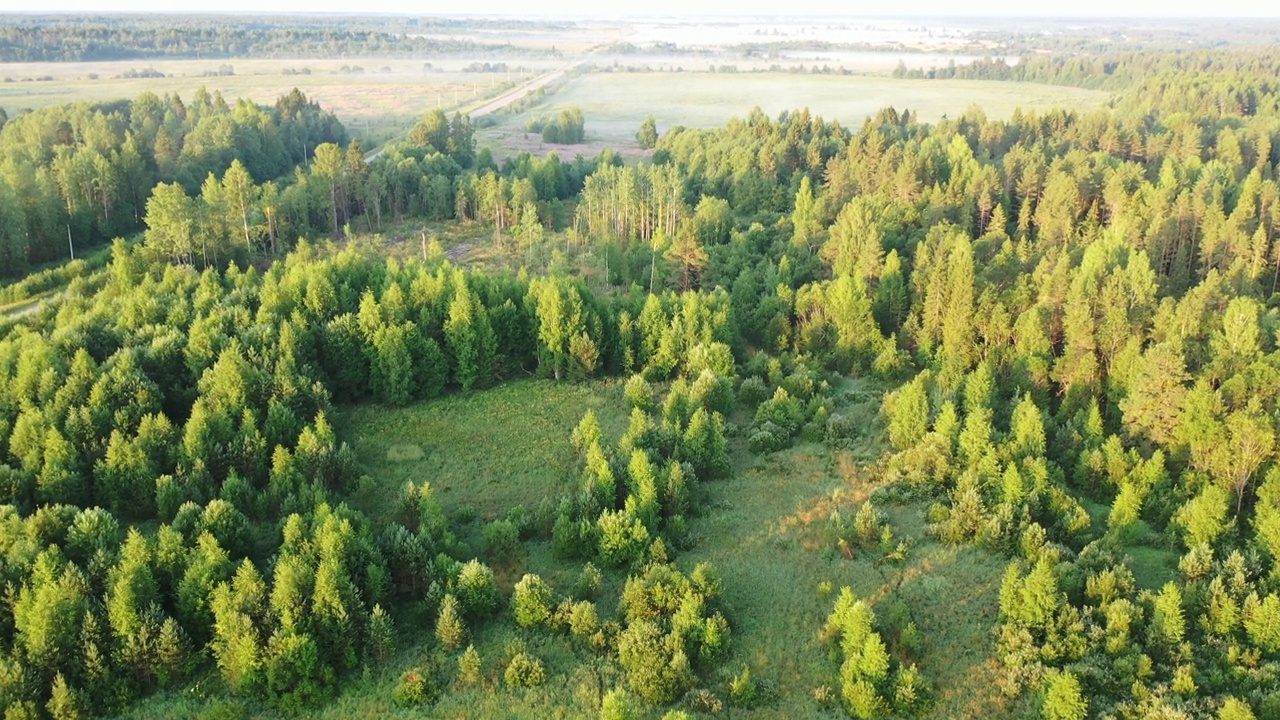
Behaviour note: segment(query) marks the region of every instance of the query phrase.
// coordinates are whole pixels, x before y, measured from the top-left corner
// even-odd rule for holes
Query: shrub
[[[316,705],[324,698],[327,683],[325,679],[331,679],[331,671],[321,663],[316,645],[310,636],[303,634],[277,633],[270,639],[267,650],[266,671],[267,688],[273,703],[279,709],[291,714]]]
[[[494,561],[507,560],[515,556],[520,548],[519,531],[515,523],[507,519],[499,519],[488,524],[483,531],[484,542],[488,556]]]
[[[476,618],[487,617],[496,611],[500,598],[492,570],[477,560],[473,559],[462,566],[455,583],[455,594],[462,606],[463,612],[466,616]]]
[[[462,684],[467,685],[478,684],[482,679],[482,662],[478,653],[473,645],[469,645],[458,659],[458,681]]]
[[[655,395],[652,387],[642,375],[635,374],[625,383],[624,396],[629,406],[645,412],[651,412],[655,406]]]
[[[751,675],[749,667],[744,667],[741,673],[732,678],[729,684],[729,701],[731,706],[743,708],[751,708],[756,704],[757,696],[757,685]]]
[[[650,539],[649,531],[640,520],[628,512],[607,510],[601,513],[597,523],[600,537],[599,550],[601,560],[607,564],[615,567],[632,563],[643,558]]]
[[[540,686],[545,682],[545,671],[540,660],[526,653],[522,652],[516,654],[509,663],[504,673],[504,679],[507,685],[514,688],[528,688]]]
[[[437,638],[443,646],[451,650],[460,647],[466,637],[467,629],[459,610],[459,605],[454,595],[446,594],[441,603],[435,631]]]
[[[734,393],[731,380],[710,370],[704,369],[694,382],[690,388],[690,396],[694,403],[710,410],[724,414],[728,414],[732,409],[734,401]]]
[[[601,707],[601,720],[638,720],[641,716],[635,702],[627,691],[621,688],[614,688],[604,695]]]
[[[574,636],[585,637],[594,634],[598,627],[598,618],[595,605],[591,602],[585,600],[574,604],[570,616],[569,623],[570,631]]]
[[[573,597],[584,600],[593,599],[602,582],[602,574],[596,566],[588,561],[584,566],[571,591]]]
[[[550,586],[536,574],[525,574],[521,580],[516,584],[512,598],[513,611],[516,622],[522,627],[529,628],[548,623],[553,610],[553,594]]]
[[[754,429],[748,440],[749,449],[756,454],[765,454],[784,449],[790,445],[790,435],[783,429],[768,420]]]
[[[758,377],[748,377],[741,384],[738,390],[738,402],[749,408],[755,408],[769,396],[768,388],[764,381]]]
[[[422,668],[412,668],[404,673],[401,677],[393,692],[393,700],[399,707],[410,707],[433,703],[438,697],[439,691],[432,680],[428,671]]]

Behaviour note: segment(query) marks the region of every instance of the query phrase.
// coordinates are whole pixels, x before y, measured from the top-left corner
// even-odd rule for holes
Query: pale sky
[[[863,16],[892,16],[915,15],[938,17],[977,16],[1140,17],[1280,17],[1280,4],[1272,0],[1234,0],[1219,3],[1181,2],[1174,0],[1059,0],[1050,2],[1021,0],[909,0],[901,3],[861,0],[790,0],[781,4],[776,0],[643,0],[635,4],[604,0],[471,0],[461,3],[436,0],[367,0],[355,3],[344,0],[131,0],[0,0],[0,11],[147,12],[315,12],[425,14],[585,15],[656,14],[742,15],[813,14]]]

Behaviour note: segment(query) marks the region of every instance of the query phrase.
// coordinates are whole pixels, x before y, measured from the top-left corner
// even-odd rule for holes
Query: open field
[[[781,112],[808,107],[812,113],[855,127],[885,106],[911,110],[927,122],[961,114],[971,105],[978,104],[990,118],[1009,117],[1015,109],[1041,110],[1053,107],[1088,109],[1100,106],[1110,96],[1104,92],[1071,87],[1009,82],[909,80],[877,76],[687,73],[607,73],[576,76],[563,83],[538,106],[517,116],[498,116],[500,124],[477,133],[481,142],[536,151],[550,149],[590,155],[607,144],[634,144],[634,135],[641,121],[652,113],[661,133],[675,125],[702,128],[719,127],[732,117],[744,117],[756,105],[773,118]],[[534,136],[524,137],[525,118],[577,106],[585,113],[588,144],[575,146],[547,146]]]
[[[424,113],[437,107],[463,110],[504,90],[564,63],[551,58],[485,57],[411,60],[374,58],[273,60],[195,60],[0,64],[0,78],[14,81],[0,83],[0,104],[11,116],[24,109],[78,101],[106,101],[136,97],[144,92],[177,93],[187,100],[201,86],[220,92],[231,102],[242,97],[266,105],[296,87],[339,117],[354,136],[377,144],[409,129]],[[461,72],[470,62],[506,63],[513,71],[488,73]],[[126,72],[153,69],[166,75],[162,78],[124,78]],[[219,76],[215,74],[223,63],[232,67],[236,75]],[[44,76],[53,79],[23,81]]]
[[[541,380],[508,383],[489,390],[457,395],[403,408],[362,405],[345,409],[337,423],[342,436],[349,438],[366,472],[372,476],[378,489],[367,499],[374,516],[390,508],[400,487],[407,481],[431,482],[446,513],[452,514],[463,508],[472,508],[482,520],[494,519],[520,503],[531,511],[543,497],[556,498],[566,490],[566,481],[576,482],[576,460],[568,438],[587,410],[594,410],[608,436],[618,436],[625,429],[627,417],[619,382],[572,384]]]

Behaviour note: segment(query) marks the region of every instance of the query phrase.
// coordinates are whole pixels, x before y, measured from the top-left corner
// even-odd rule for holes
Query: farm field
[[[756,105],[772,118],[784,111],[808,107],[815,114],[855,128],[886,105],[919,113],[922,121],[934,122],[944,116],[955,116],[977,103],[989,118],[1008,118],[1017,107],[1026,111],[1062,107],[1085,110],[1101,106],[1109,97],[1109,93],[1081,88],[1010,82],[909,80],[869,75],[840,76],[742,73],[686,73],[599,73],[576,76],[559,85],[541,104],[519,115],[500,115],[498,124],[477,133],[480,142],[502,147],[518,147],[540,153],[552,148],[532,134],[525,138],[525,118],[576,106],[584,112],[588,144],[569,147],[570,152],[589,155],[608,145],[633,144],[637,127],[646,116],[654,115],[660,133],[675,125],[700,128],[718,127],[733,117],[745,117]]]
[[[71,102],[93,102],[132,99],[147,91],[161,96],[175,92],[188,101],[199,86],[222,93],[229,103],[241,97],[266,105],[296,87],[342,120],[355,137],[376,145],[411,128],[422,115],[438,106],[449,110],[470,108],[474,103],[563,63],[543,57],[485,57],[411,60],[370,58],[271,60],[262,59],[138,61],[78,63],[0,63],[0,78],[13,81],[0,83],[0,104],[11,116],[23,110]],[[470,62],[506,63],[513,71],[492,73],[461,72]],[[149,68],[166,75],[162,78],[132,78],[120,76]],[[216,75],[221,65],[231,65],[235,75]]]

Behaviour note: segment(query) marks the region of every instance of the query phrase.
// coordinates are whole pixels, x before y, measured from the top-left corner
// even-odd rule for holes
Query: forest
[[[1104,87],[1116,94],[1106,108],[986,115],[979,106],[933,123],[893,106],[848,125],[802,107],[771,118],[759,110],[717,128],[639,126],[640,155],[501,152],[478,143],[470,116],[437,109],[377,153],[361,147],[337,118],[296,89],[267,106],[206,92],[51,106],[0,120],[0,481],[0,703],[6,718],[307,716],[323,714],[642,718],[747,717],[967,717],[943,677],[964,653],[928,632],[933,608],[904,594],[927,552],[993,568],[976,614],[982,671],[975,685],[992,717],[1238,720],[1280,717],[1280,178],[1280,90],[1274,51],[1198,49],[994,60],[895,73],[936,82],[965,78]],[[486,499],[516,477],[447,476],[448,457],[464,447],[392,446],[372,460],[369,417],[459,416],[517,387],[534,398],[475,419],[485,437],[527,433],[571,387],[600,399],[563,406],[572,426],[534,442],[563,450],[565,462],[528,504]],[[772,563],[726,529],[743,505],[788,504],[813,458],[854,478],[795,514],[813,530],[773,544],[823,572],[801,608],[770,601],[776,591],[730,563]],[[532,119],[527,130],[566,144],[583,140],[582,111]],[[757,604],[801,639],[771,655],[753,652],[770,631]],[[765,474],[767,495],[732,494]],[[111,41],[152,52],[127,33]]]

